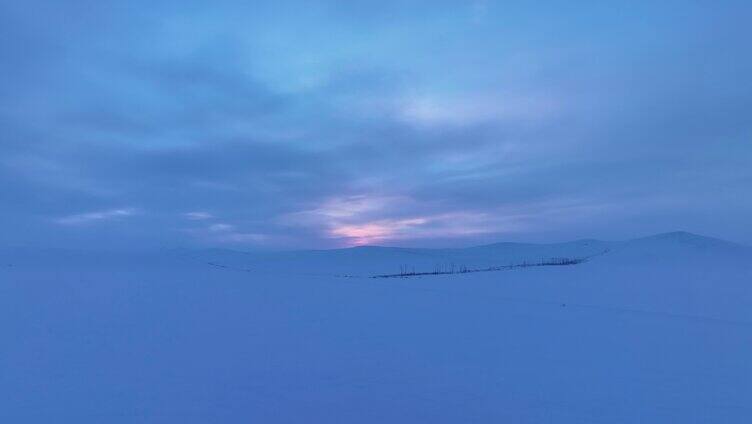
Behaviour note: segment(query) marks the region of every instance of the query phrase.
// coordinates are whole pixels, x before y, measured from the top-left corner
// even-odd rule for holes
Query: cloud
[[[256,244],[263,243],[269,241],[269,237],[267,235],[254,233],[242,233],[230,232],[212,239],[216,242],[227,244]]]
[[[167,4],[154,8],[139,0],[130,7],[116,10],[106,4],[71,0],[62,6],[48,2],[34,7],[0,6],[5,36],[0,41],[0,60],[7,66],[0,82],[0,228],[7,244],[86,246],[102,241],[132,246],[251,244],[278,248],[327,247],[360,243],[408,244],[475,243],[510,237],[545,240],[581,237],[621,238],[678,228],[740,240],[752,240],[752,227],[745,224],[752,213],[752,146],[749,142],[752,62],[743,41],[752,38],[749,6],[688,4],[679,16],[654,1],[618,14],[605,7],[556,3],[544,7],[494,7],[492,2],[381,2],[378,7],[361,2],[305,4],[307,13],[278,13],[304,4],[269,5],[232,2],[183,10]],[[101,205],[139,205],[150,212],[132,220],[132,208],[102,210]],[[91,231],[61,231],[59,226],[114,221],[119,225],[91,225]],[[620,28],[594,35],[593,28]]]
[[[114,209],[102,211],[74,214],[56,219],[55,222],[62,225],[78,225],[104,221],[109,221],[132,216],[136,214],[136,210],[132,208],[127,208],[123,209]]]
[[[530,122],[550,120],[563,107],[560,101],[549,96],[531,93],[514,95],[502,92],[441,97],[437,96],[422,96],[410,97],[402,102],[400,113],[401,118],[406,122],[414,125],[429,126],[443,125],[460,126],[476,125],[488,122]]]
[[[409,198],[398,196],[366,195],[359,194],[342,197],[331,197],[326,199],[316,208],[292,214],[287,216],[286,220],[301,220],[306,221],[311,220],[315,221],[321,219],[344,219],[381,212],[390,205],[401,203],[404,205],[411,201]]]
[[[239,245],[259,245],[261,242],[267,244],[274,243],[276,238],[266,234],[247,231],[238,228],[238,225],[226,223],[214,223],[207,225],[198,227],[186,228],[181,229],[180,232],[191,236],[193,240],[197,241],[203,245],[210,246]]]
[[[437,212],[445,208],[435,204],[424,204],[406,196],[362,195],[355,195],[341,198],[328,198],[317,208],[285,215],[278,221],[291,226],[300,226],[320,231],[322,236],[336,240],[341,244],[352,246],[398,242],[404,240],[443,239],[485,234],[497,234],[514,232],[520,230],[520,224],[514,216],[495,215],[474,211],[460,210]]]
[[[233,225],[221,223],[217,223],[209,226],[208,229],[211,232],[225,232],[233,230],[235,228]]]
[[[428,220],[425,218],[408,218],[410,219],[381,220],[356,224],[340,224],[332,223],[333,227],[329,232],[330,236],[336,238],[345,238],[348,245],[368,245],[380,242],[394,240],[405,236],[406,231],[409,235],[410,230],[425,224]]]
[[[183,217],[189,220],[206,220],[214,218],[214,217],[211,213],[199,211],[195,211],[191,212],[187,212],[183,214]]]

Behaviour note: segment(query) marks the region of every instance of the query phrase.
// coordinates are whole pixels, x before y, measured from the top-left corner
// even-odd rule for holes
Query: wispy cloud
[[[212,232],[225,232],[233,230],[235,228],[233,225],[222,223],[216,223],[216,224],[209,225],[208,230]]]
[[[212,239],[215,241],[221,243],[226,243],[231,244],[236,243],[240,244],[253,243],[259,243],[264,242],[268,240],[268,236],[263,234],[253,233],[228,232]]]
[[[263,242],[269,242],[272,238],[268,235],[241,229],[238,225],[226,223],[215,223],[199,227],[183,229],[181,231],[188,234],[205,243],[212,245],[236,244],[240,245],[251,244],[257,244]]]
[[[522,226],[518,216],[494,216],[486,213],[468,212],[456,212],[452,213],[430,214],[401,219],[387,219],[370,221],[354,224],[334,224],[327,234],[331,237],[343,240],[345,245],[352,246],[368,245],[384,242],[394,242],[402,240],[411,240],[464,237],[496,233],[508,233],[520,230]]]
[[[56,219],[55,222],[62,225],[78,225],[96,222],[113,220],[128,217],[136,214],[136,210],[132,208],[124,208],[122,209],[115,209],[75,214]]]
[[[317,208],[286,215],[280,221],[289,225],[307,227],[320,232],[323,237],[339,240],[345,246],[358,246],[412,239],[447,238],[511,231],[517,228],[516,217],[498,217],[486,213],[471,211],[432,212],[430,205],[424,205],[406,196],[358,195],[327,199]]]
[[[559,101],[549,95],[493,93],[494,94],[474,94],[455,96],[415,96],[406,98],[402,103],[399,116],[405,121],[414,125],[427,126],[445,125],[452,126],[463,126],[481,124],[487,122],[522,122],[547,119],[551,117],[560,109]]]
[[[407,233],[411,230],[428,222],[428,218],[409,218],[407,219],[393,219],[381,220],[356,224],[335,224],[329,231],[330,236],[336,238],[344,238],[349,245],[367,245],[387,240],[399,238]]]
[[[191,212],[187,212],[183,214],[183,218],[190,220],[206,220],[211,219],[215,216],[207,212],[199,211],[193,211]]]

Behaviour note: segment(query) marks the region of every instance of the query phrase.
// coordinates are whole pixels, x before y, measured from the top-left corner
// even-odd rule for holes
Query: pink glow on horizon
[[[412,219],[392,220],[383,220],[359,224],[344,224],[336,226],[330,230],[330,235],[334,237],[341,237],[347,239],[347,244],[351,246],[359,246],[372,244],[383,240],[401,238],[400,232],[413,227],[425,224],[429,221],[424,218],[410,218]]]
[[[303,226],[318,229],[325,238],[336,239],[340,246],[350,247],[367,245],[388,244],[404,240],[451,238],[458,238],[491,233],[509,232],[519,228],[521,224],[521,217],[505,211],[491,214],[484,211],[458,210],[432,214],[421,214],[420,211],[430,210],[433,206],[420,203],[410,197],[402,195],[353,195],[325,199],[314,208],[284,215],[280,221],[290,225]],[[405,215],[409,210],[417,214]]]

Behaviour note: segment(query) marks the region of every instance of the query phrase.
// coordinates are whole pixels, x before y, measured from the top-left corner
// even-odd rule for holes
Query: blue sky
[[[752,57],[749,53],[751,6],[748,2],[609,2],[379,1],[305,2],[73,1],[2,2],[0,10],[0,200],[1,245],[63,247],[227,247],[249,249],[323,248],[369,244],[416,246],[460,246],[504,240],[554,241],[588,237],[616,239],[681,229],[752,244]]]

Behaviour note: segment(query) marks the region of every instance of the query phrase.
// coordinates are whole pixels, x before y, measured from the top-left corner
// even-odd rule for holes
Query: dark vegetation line
[[[240,268],[224,265],[212,262],[206,262],[207,265],[214,267],[231,270],[237,271],[248,272],[253,272],[253,270],[252,269]]]
[[[520,264],[507,265],[503,266],[496,266],[485,268],[469,268],[465,266],[456,267],[452,264],[447,266],[439,265],[432,271],[416,272],[414,268],[410,268],[407,266],[400,266],[400,272],[395,274],[387,274],[375,275],[370,278],[402,278],[418,276],[462,274],[468,273],[487,272],[516,269],[520,268],[546,266],[556,266],[575,265],[585,262],[588,258],[549,258],[536,262],[530,263],[526,261]]]

